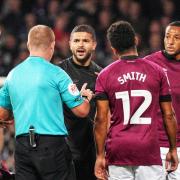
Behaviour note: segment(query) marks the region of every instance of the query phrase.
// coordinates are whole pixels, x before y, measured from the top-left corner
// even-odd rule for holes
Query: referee
[[[67,132],[64,122],[62,103],[65,103],[77,116],[84,117],[89,113],[89,101],[92,97],[92,92],[83,88],[82,93],[87,96],[88,100],[83,100],[75,84],[73,84],[69,76],[60,68],[54,65],[49,62],[54,52],[55,38],[53,31],[49,27],[42,25],[32,27],[28,35],[28,41],[27,45],[30,52],[30,56],[27,59],[17,66],[8,74],[6,82],[0,91],[0,106],[6,109],[12,110],[14,115],[15,125],[16,144],[15,147],[15,162],[16,180],[67,180],[70,173],[71,158],[65,139]]]

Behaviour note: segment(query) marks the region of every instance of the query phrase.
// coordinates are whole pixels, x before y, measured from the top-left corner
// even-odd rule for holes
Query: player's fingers
[[[171,164],[171,171],[175,171],[176,170],[178,166],[178,162],[174,162],[172,163]]]
[[[84,83],[81,88],[81,91],[85,90],[87,86],[87,83]]]
[[[165,163],[165,168],[168,172],[170,169],[170,163],[171,162],[167,161]]]

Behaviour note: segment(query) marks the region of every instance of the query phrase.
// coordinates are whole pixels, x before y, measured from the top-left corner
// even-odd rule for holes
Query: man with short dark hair
[[[65,121],[69,134],[67,138],[67,142],[69,146],[72,153],[74,165],[75,165],[76,176],[77,180],[96,180],[94,175],[95,155],[95,147],[93,135],[93,122],[96,109],[94,98],[90,102],[91,105],[90,112],[87,116],[82,119],[78,117],[71,113],[69,108],[65,105],[64,111],[65,117]],[[58,65],[65,70],[76,84],[79,90],[84,83],[87,83],[87,87],[93,91],[95,90],[95,83],[97,75],[101,69],[98,65],[93,62],[92,57],[94,51],[96,47],[96,36],[93,28],[89,25],[83,24],[84,25],[79,25],[74,28],[71,33],[69,42],[72,53],[72,57],[68,58]]]
[[[177,150],[179,161],[180,159],[180,113],[179,109],[180,105],[180,77],[179,79],[180,71],[180,21],[174,21],[167,26],[165,31],[164,44],[165,50],[159,51],[145,57],[145,59],[152,61],[161,66],[164,70],[168,78],[170,85],[172,97],[172,101],[173,107],[175,111],[178,127],[177,132]],[[177,167],[179,168],[175,171],[170,173],[166,173],[165,160],[165,156],[169,149],[169,144],[163,124],[162,116],[160,108],[159,108],[157,114],[158,112],[158,123],[159,139],[161,150],[161,156],[166,175],[168,180],[179,180],[180,178],[180,166]]]
[[[95,138],[97,150],[97,155],[95,169],[95,174],[98,179],[106,179],[106,165],[108,166],[109,176],[109,180],[120,180],[124,179],[129,180],[159,180],[163,178],[163,174],[162,163],[160,157],[160,151],[158,139],[157,124],[157,119],[158,121],[156,110],[160,104],[163,115],[164,122],[170,145],[170,149],[165,159],[171,164],[169,171],[173,171],[177,169],[178,163],[176,148],[176,122],[173,110],[171,104],[171,97],[169,87],[166,76],[162,69],[155,64],[141,59],[138,55],[136,46],[137,42],[134,29],[127,21],[118,21],[110,26],[107,33],[108,40],[109,40],[113,51],[119,58],[119,59],[104,69],[98,76],[96,83],[97,112],[95,120]],[[109,108],[111,113],[111,121],[108,134],[107,135],[108,115]]]

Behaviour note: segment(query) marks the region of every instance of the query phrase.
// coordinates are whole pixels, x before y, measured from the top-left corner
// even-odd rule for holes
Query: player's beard
[[[90,53],[89,51],[83,58],[79,58],[76,54],[76,53],[73,54],[77,62],[78,62],[83,65],[88,61],[89,61],[89,60],[92,55],[91,51]]]
[[[168,51],[165,50],[165,52],[170,58],[174,58],[175,59],[177,55],[179,55],[180,54],[180,50],[177,50],[176,52],[169,54]]]

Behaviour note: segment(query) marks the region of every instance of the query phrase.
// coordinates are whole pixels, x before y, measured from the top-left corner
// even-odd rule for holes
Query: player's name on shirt
[[[124,84],[125,83],[129,80],[135,80],[145,82],[146,78],[146,74],[145,74],[138,72],[128,72],[128,73],[121,75],[123,76],[118,77],[118,82],[119,80],[120,84]]]

